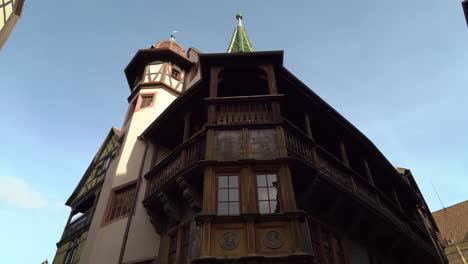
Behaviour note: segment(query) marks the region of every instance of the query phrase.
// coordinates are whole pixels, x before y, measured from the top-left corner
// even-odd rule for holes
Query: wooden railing
[[[226,125],[249,124],[256,124],[269,123],[277,121],[278,117],[279,108],[275,107],[281,97],[280,95],[267,95],[263,96],[251,96],[247,97],[243,96],[235,97],[222,97],[205,99],[209,105],[214,106],[214,118],[213,123],[217,125]]]
[[[88,224],[90,219],[89,218],[89,211],[88,211],[72,222],[67,226],[62,237],[64,238],[69,236],[75,233],[82,228]]]
[[[300,130],[286,123],[285,130],[285,138],[288,151],[288,154],[310,165],[331,181],[359,199],[383,215],[393,223],[405,234],[422,246],[426,251],[430,252],[434,250],[423,237],[427,237],[427,235],[414,225],[411,218],[402,211],[384,194],[372,185],[363,177],[347,166],[334,156],[318,145],[310,138]]]
[[[205,131],[193,137],[183,144],[178,147],[152,169],[145,176],[148,181],[148,189],[146,196],[150,195],[174,178],[178,173],[199,161],[204,160],[206,140]]]

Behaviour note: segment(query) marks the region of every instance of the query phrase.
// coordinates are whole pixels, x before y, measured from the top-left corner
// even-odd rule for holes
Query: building
[[[441,239],[445,248],[445,252],[450,264],[468,264],[468,200],[437,211],[432,214],[440,230]]]
[[[53,263],[159,263],[163,264],[208,263],[365,263],[447,263],[437,236],[438,230],[410,171],[406,169],[395,169],[371,141],[283,66],[283,51],[254,52],[242,22],[242,15],[237,15],[238,24],[234,31],[227,53],[204,54],[192,47],[186,51],[172,38],[138,51],[125,69],[130,91],[128,112],[121,130],[112,129],[67,203],[72,209]]]
[[[21,15],[24,3],[24,0],[0,0],[0,50],[11,33],[18,20]]]
[[[462,2],[462,6],[463,8],[466,21],[466,22],[468,26],[468,0],[463,0]]]

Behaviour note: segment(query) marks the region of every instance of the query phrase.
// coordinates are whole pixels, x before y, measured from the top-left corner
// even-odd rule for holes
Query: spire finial
[[[238,24],[234,31],[230,44],[227,51],[229,53],[231,53],[236,52],[234,53],[243,52],[252,52],[254,51],[249,39],[246,31],[242,24],[242,21],[243,17],[242,13],[237,13],[235,17],[238,21]]]
[[[174,41],[175,43],[175,34],[179,32],[177,31],[172,31],[170,38],[170,41]]]
[[[242,12],[241,14],[240,12],[236,14],[236,18],[238,21],[238,26],[242,26],[242,21],[243,17]]]

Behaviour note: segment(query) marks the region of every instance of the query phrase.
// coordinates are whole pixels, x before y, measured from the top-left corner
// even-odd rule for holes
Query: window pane
[[[237,188],[238,186],[238,176],[229,176],[229,188]]]
[[[277,200],[278,198],[277,193],[277,189],[275,187],[272,187],[268,188],[269,195],[269,199],[272,200]]]
[[[228,189],[219,189],[218,192],[218,201],[222,202],[224,201],[228,201]]]
[[[265,187],[267,186],[266,177],[265,175],[257,175],[257,186],[260,187]]]
[[[277,184],[276,186],[277,180],[277,178],[275,174],[272,174],[268,175],[268,186],[275,186],[276,188]]]
[[[258,188],[258,200],[268,200],[268,189],[266,188]]]
[[[228,203],[224,202],[225,203],[218,203],[218,215],[227,215],[228,213]]]
[[[232,215],[238,215],[239,213],[239,202],[231,202],[233,203],[229,203],[229,214]]]
[[[274,213],[278,213],[279,211],[279,206],[277,202],[275,201],[271,201],[270,204],[270,212]]]
[[[239,189],[229,189],[229,201],[239,201]]]
[[[259,204],[259,213],[262,214],[266,214],[270,213],[269,208],[269,202],[267,201],[260,201]]]
[[[226,188],[228,187],[227,180],[227,176],[219,176],[218,179],[218,188]]]

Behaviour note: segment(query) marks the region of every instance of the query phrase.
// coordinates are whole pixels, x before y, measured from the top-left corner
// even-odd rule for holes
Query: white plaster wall
[[[172,102],[176,97],[163,89],[154,87],[154,89],[143,89],[144,93],[156,92],[154,105],[134,112],[133,116],[122,132],[125,136],[123,143],[118,153],[112,162],[108,170],[90,229],[87,242],[83,251],[80,263],[117,263],[122,245],[123,237],[128,219],[126,218],[106,224],[102,227],[103,220],[112,190],[117,187],[132,181],[137,180],[144,153],[145,143],[137,139],[142,133]],[[159,248],[159,237],[150,223],[142,204],[146,188],[146,180],[143,179],[137,200],[137,206],[133,217],[127,242],[126,250],[124,255],[125,261],[142,259],[156,256]],[[150,155],[147,155],[144,169],[148,172],[150,164]]]

